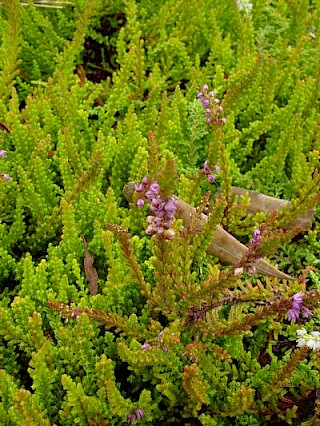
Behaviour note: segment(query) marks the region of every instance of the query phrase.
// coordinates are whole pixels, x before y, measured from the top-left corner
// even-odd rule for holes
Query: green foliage
[[[319,156],[320,1],[253,1],[252,11],[240,10],[236,1],[146,0],[75,0],[58,9],[4,0],[0,12],[0,150],[8,152],[0,158],[0,419],[2,425],[107,425],[145,424],[260,425],[281,423],[310,425],[319,420],[319,351],[296,346],[297,330],[305,327],[309,332],[320,329]],[[148,207],[137,208],[138,193],[127,199],[122,189],[129,181],[140,183],[144,176],[158,181],[164,198],[176,195],[196,208],[186,228],[180,219],[173,223],[174,238],[146,235]],[[261,229],[263,254],[296,279],[291,283],[275,278],[241,275],[207,252],[218,224],[249,247],[249,253],[237,265],[249,270],[259,253],[249,241],[255,228]],[[290,208],[276,213],[247,214],[249,197],[232,198],[232,185],[291,200]],[[197,94],[206,83],[217,95],[227,123],[209,122]],[[296,323],[287,319],[294,295],[301,292],[305,306],[313,312],[309,318],[300,317]],[[315,213],[310,231],[286,230],[291,221],[314,207]],[[90,272],[85,262],[90,253],[97,276],[97,294],[90,293]],[[211,167],[221,167],[214,184],[210,183],[202,169],[206,159]],[[198,228],[204,214],[210,215],[201,233]]]

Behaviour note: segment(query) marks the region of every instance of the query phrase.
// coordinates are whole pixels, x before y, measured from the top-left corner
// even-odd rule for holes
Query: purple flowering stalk
[[[220,100],[216,98],[216,94],[212,91],[208,92],[208,85],[206,84],[202,86],[202,90],[198,92],[197,97],[200,101],[205,111],[206,120],[209,124],[216,125],[222,125],[226,124],[226,119],[218,116],[223,112],[223,108],[220,104]]]
[[[288,320],[294,322],[296,322],[299,318],[301,314],[303,318],[308,318],[310,317],[312,313],[309,309],[304,306],[304,304],[301,293],[298,293],[293,296],[292,301],[291,309],[288,312]]]
[[[168,239],[172,239],[176,233],[171,229],[175,216],[177,208],[177,200],[175,196],[168,197],[165,199],[161,198],[160,189],[158,182],[149,180],[147,177],[144,177],[140,184],[134,186],[135,191],[141,196],[137,201],[137,205],[140,209],[144,205],[146,200],[149,203],[151,212],[154,214],[147,217],[147,221],[149,225],[146,230],[147,235],[163,235]]]
[[[261,231],[256,227],[253,232],[253,237],[249,241],[250,245],[249,245],[247,254],[242,258],[238,265],[237,264],[233,271],[235,275],[241,275],[245,270],[251,275],[258,273],[256,268],[255,263],[258,259],[264,258],[260,251],[261,247]]]
[[[219,173],[220,171],[220,167],[217,165],[215,165],[214,170],[211,169],[208,164],[208,160],[206,160],[203,165],[202,171],[207,175],[208,182],[210,183],[214,183],[216,180],[216,175],[212,172]]]
[[[250,240],[251,247],[252,249],[256,249],[260,247],[261,241],[261,231],[257,228],[255,228],[253,232],[253,236]]]

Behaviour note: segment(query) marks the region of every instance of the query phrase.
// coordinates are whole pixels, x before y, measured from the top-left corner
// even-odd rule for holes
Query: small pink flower
[[[137,206],[140,208],[144,206],[144,200],[142,199],[138,199],[137,202]]]
[[[151,345],[148,343],[146,343],[142,345],[141,348],[143,350],[147,350],[151,348]]]
[[[0,157],[5,158],[7,157],[7,151],[3,150],[0,150]]]
[[[209,183],[214,183],[216,179],[215,175],[212,174],[208,174],[207,177]]]
[[[176,204],[172,198],[169,198],[167,202],[166,202],[164,206],[164,210],[168,213],[172,213],[175,214],[177,208]]]
[[[150,192],[151,191],[156,195],[158,195],[160,191],[159,184],[156,182],[152,182],[149,188]]]
[[[143,418],[144,416],[144,411],[140,409],[136,409],[135,412],[136,418],[139,419]]]
[[[138,192],[142,192],[143,190],[143,185],[142,183],[140,184],[135,184],[134,187],[135,191]]]
[[[137,419],[136,418],[135,414],[129,414],[127,417],[128,422],[133,422]]]
[[[261,240],[261,231],[257,228],[255,228],[253,232],[253,238],[249,240],[252,245],[256,245],[260,244]]]
[[[159,198],[153,198],[150,205],[150,209],[154,212],[156,212],[162,210],[164,208],[165,204],[163,200]]]
[[[7,183],[11,178],[9,175],[9,174],[2,173],[1,175],[5,180]]]
[[[157,182],[153,182],[149,187],[148,191],[145,194],[148,200],[152,200],[157,196],[158,196],[160,192],[160,188],[158,183]]]
[[[141,183],[137,185],[136,183],[134,186],[135,191],[140,192],[141,192],[146,189],[147,184],[148,182],[148,178],[146,177],[144,177],[141,182]]]
[[[208,174],[212,171],[211,170],[208,164],[208,160],[206,160],[203,165],[203,169],[204,173]]]

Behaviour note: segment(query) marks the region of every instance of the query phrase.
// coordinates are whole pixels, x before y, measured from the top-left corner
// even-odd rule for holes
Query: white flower
[[[306,330],[303,328],[297,331],[298,338],[297,341],[297,346],[300,347],[305,345],[314,350],[320,349],[320,332],[318,331],[314,331],[308,334]]]
[[[251,11],[253,7],[252,3],[248,0],[237,0],[236,3],[239,10],[245,12],[243,13],[249,14]]]

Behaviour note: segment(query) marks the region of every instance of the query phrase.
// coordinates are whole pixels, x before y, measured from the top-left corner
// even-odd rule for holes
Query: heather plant
[[[310,426],[319,423],[319,315],[320,311],[319,234],[319,2],[211,1],[79,0],[43,7],[45,3],[4,0],[0,14],[0,113],[0,423],[7,425],[118,425],[125,424],[250,425],[288,424]],[[291,201],[281,209],[250,211],[250,192],[234,194],[234,186]],[[231,264],[221,252],[230,250],[226,242],[214,248],[218,231],[243,249]],[[307,227],[298,222],[304,214],[310,219]],[[265,261],[271,269],[260,269]]]

